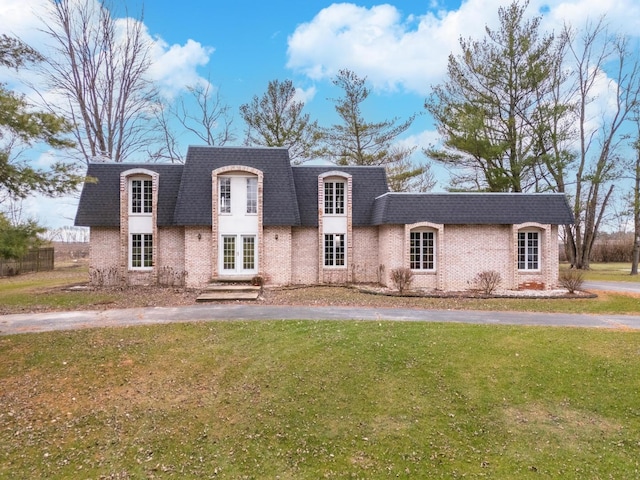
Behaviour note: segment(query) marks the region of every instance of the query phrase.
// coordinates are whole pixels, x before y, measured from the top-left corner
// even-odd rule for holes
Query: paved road
[[[501,312],[399,309],[348,307],[313,307],[246,305],[221,305],[200,304],[192,306],[169,308],[147,308],[95,311],[59,312],[40,314],[21,314],[0,316],[0,335],[111,326],[127,326],[179,322],[203,321],[256,320],[299,319],[322,320],[354,320],[377,321],[383,320],[437,322],[459,322],[481,324],[556,326],[594,327],[628,329],[640,329],[640,308],[638,315],[612,315],[550,314],[519,312]]]

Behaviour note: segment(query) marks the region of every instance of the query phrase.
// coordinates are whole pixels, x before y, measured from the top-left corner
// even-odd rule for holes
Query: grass
[[[631,267],[631,263],[613,263],[592,263],[589,270],[584,271],[584,276],[585,280],[602,281],[640,282],[640,275],[630,276]],[[560,268],[564,269],[568,268],[568,264],[562,264]]]
[[[269,478],[292,479],[343,478],[638,478],[640,474],[640,408],[637,401],[640,390],[640,332],[602,330],[381,322],[274,321],[270,322],[217,322],[20,335],[0,338],[0,478]]]
[[[75,309],[107,302],[113,300],[113,294],[96,292],[75,292],[61,289],[64,287],[87,282],[88,275],[88,269],[86,265],[69,263],[58,267],[52,272],[43,272],[26,274],[18,276],[0,278],[0,315],[3,311],[10,312],[29,311],[35,308],[49,310],[56,310]]]

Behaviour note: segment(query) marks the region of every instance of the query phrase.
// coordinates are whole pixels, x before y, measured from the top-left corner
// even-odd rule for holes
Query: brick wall
[[[352,275],[351,281],[355,283],[375,283],[379,280],[377,272],[379,263],[378,258],[378,253],[379,249],[378,242],[378,227],[352,227],[353,245],[353,260],[350,268]]]
[[[89,268],[101,269],[117,267],[119,259],[117,254],[120,248],[120,231],[118,227],[90,227]]]
[[[265,278],[266,284],[279,285],[286,285],[292,283],[292,269],[293,257],[300,256],[300,252],[292,248],[293,236],[291,227],[264,227],[263,232],[264,255],[260,263],[261,267],[260,272]]]
[[[292,230],[291,253],[291,266],[292,270],[291,275],[291,284],[314,284],[318,283],[319,248],[318,243],[318,229],[311,227],[294,227]]]
[[[185,257],[184,241],[185,237],[183,227],[158,227],[157,250],[157,261],[155,268],[157,271],[158,283],[162,285],[182,285],[186,283]]]
[[[205,226],[190,226],[184,228],[184,269],[186,273],[186,285],[193,288],[201,287],[210,281],[212,277],[212,240],[211,227]]]
[[[391,286],[392,284],[390,277],[391,271],[395,268],[404,267],[404,225],[383,225],[379,227],[379,267],[382,273],[382,284],[386,286]]]
[[[444,290],[465,290],[473,287],[473,280],[479,272],[492,270],[499,272],[503,281],[503,286],[510,288],[509,281],[514,267],[513,252],[514,248],[511,244],[511,227],[498,225],[447,225],[444,229],[444,239],[439,247],[443,249],[443,264],[437,268],[444,268]]]
[[[417,225],[404,226],[394,225],[384,225],[379,228],[378,246],[379,264],[384,266],[384,284],[393,287],[390,277],[391,271],[395,268],[410,266],[408,232],[413,228],[425,226],[436,230],[436,272],[414,272],[413,288],[433,289],[454,291],[473,289],[475,276],[484,271],[494,270],[498,272],[502,279],[501,288],[514,289],[531,286],[549,289],[557,285],[558,259],[558,226],[533,224],[513,225]],[[525,272],[517,270],[517,232],[524,228],[533,228],[540,231],[540,243],[541,267],[540,271]]]

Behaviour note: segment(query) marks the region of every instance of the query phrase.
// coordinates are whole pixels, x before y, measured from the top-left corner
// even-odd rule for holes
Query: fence
[[[35,249],[31,250],[25,255],[21,259],[15,260],[0,259],[0,276],[6,276],[17,275],[22,273],[54,270],[54,247],[47,247],[45,248]]]

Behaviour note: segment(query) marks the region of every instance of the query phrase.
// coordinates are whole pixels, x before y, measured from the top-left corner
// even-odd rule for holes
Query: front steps
[[[196,300],[196,302],[214,302],[218,301],[249,300],[256,300],[260,294],[261,290],[261,286],[255,286],[248,283],[213,283],[205,287]]]

